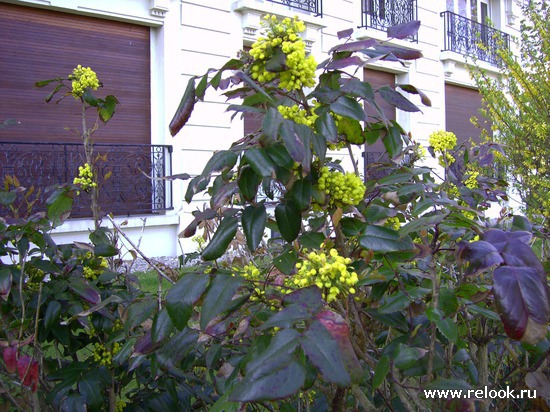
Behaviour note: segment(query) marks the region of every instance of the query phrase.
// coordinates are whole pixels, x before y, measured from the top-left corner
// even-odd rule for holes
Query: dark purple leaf
[[[405,84],[407,85],[395,85],[408,93],[417,94],[420,96],[421,100],[422,103],[427,106],[431,106],[431,101],[425,93],[418,89],[416,87],[409,84]]]
[[[493,269],[503,264],[504,260],[493,245],[485,241],[469,242],[462,241],[458,243],[457,252],[457,256],[458,260],[468,262],[468,265],[466,269],[466,275],[477,275],[485,271]]]
[[[535,268],[527,267],[520,267],[502,266],[495,269],[493,291],[500,314],[506,333],[510,338],[533,344],[537,343],[545,338],[547,331],[547,326],[550,319],[550,295],[546,281]]]
[[[82,278],[73,277],[69,282],[69,289],[70,289],[89,303],[93,305],[97,304],[101,301],[101,297],[99,291],[92,285]]]
[[[412,37],[417,34],[421,23],[417,19],[412,21],[408,22],[388,28],[387,33],[388,37],[399,39],[404,39],[408,37]]]
[[[393,47],[379,46],[375,48],[379,52],[387,54],[392,56],[398,59],[409,60],[415,60],[420,58],[423,56],[421,52],[416,50],[412,50],[398,47]]]
[[[352,28],[350,28],[345,30],[339,31],[337,32],[337,36],[339,40],[350,37],[353,33],[354,29]]]
[[[340,69],[351,66],[359,66],[363,64],[363,60],[357,56],[353,56],[349,57],[337,60],[333,60],[327,64],[326,69],[329,70],[335,70]]]
[[[386,102],[399,109],[404,111],[411,112],[418,112],[421,110],[409,100],[398,92],[388,86],[382,86],[378,91],[380,95]]]
[[[350,52],[361,51],[369,48],[379,43],[374,39],[367,39],[358,41],[350,42],[338,45],[332,48],[328,53],[341,52],[347,51]]]
[[[179,106],[170,123],[169,128],[170,134],[174,137],[188,121],[194,108],[196,100],[195,91],[195,76],[189,79],[185,92],[179,105]]]

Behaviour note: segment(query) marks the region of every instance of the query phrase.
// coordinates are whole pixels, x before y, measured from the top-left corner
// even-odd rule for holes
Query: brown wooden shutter
[[[395,87],[395,74],[386,72],[369,69],[364,69],[364,81],[369,82],[375,91],[382,86],[386,86]],[[376,102],[383,112],[387,120],[396,120],[396,108],[385,101],[376,92]],[[381,140],[379,140],[374,144],[367,147],[367,152],[372,153],[378,153],[385,152],[385,148]],[[369,106],[366,106],[365,110],[371,121],[376,121],[375,117],[379,117],[377,111]],[[369,164],[371,159],[366,159]]]
[[[481,119],[481,115],[479,111],[482,106],[482,100],[481,96],[477,90],[471,89],[450,84],[445,84],[445,104],[446,130],[455,133],[457,137],[458,143],[464,142],[471,138],[475,141],[479,141],[481,130],[475,127],[470,121],[471,116],[475,116]],[[486,129],[490,131],[490,126]]]
[[[144,26],[46,10],[0,3],[0,120],[12,118],[21,122],[20,126],[0,131],[0,141],[77,142],[81,142],[80,136],[67,131],[63,127],[81,127],[80,107],[70,95],[57,104],[44,102],[44,98],[53,88],[34,88],[35,81],[68,76],[78,64],[93,69],[105,86],[97,91],[98,96],[115,95],[120,101],[116,114],[106,127],[100,126],[94,136],[96,142],[115,143],[150,144],[150,29]],[[95,121],[96,115],[90,110],[89,126]]]

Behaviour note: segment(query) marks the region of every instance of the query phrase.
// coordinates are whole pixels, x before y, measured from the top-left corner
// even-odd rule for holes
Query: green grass
[[[152,293],[156,293],[158,290],[158,286],[159,278],[157,272],[153,270],[145,272],[136,272],[135,274],[139,280],[140,285],[142,291]],[[164,291],[170,289],[171,283],[164,279],[162,280],[161,286]]]

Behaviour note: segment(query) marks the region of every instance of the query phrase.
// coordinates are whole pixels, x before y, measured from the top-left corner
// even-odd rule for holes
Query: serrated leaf
[[[243,284],[243,279],[239,277],[235,277],[227,274],[218,274],[212,281],[205,295],[203,305],[201,309],[200,325],[203,330],[205,330],[210,321],[220,314],[228,310],[231,306],[233,297],[234,297],[238,289]]]
[[[183,330],[190,318],[193,311],[193,305],[199,300],[209,283],[209,276],[201,273],[190,273],[183,276],[166,294],[166,307],[172,321],[179,330]]]
[[[247,149],[244,154],[243,160],[247,162],[259,176],[266,177],[271,177],[275,172],[274,165],[267,153],[264,149],[259,149],[253,148],[251,149]]]
[[[152,330],[151,338],[153,342],[163,342],[167,340],[174,328],[174,324],[171,319],[166,307],[164,307],[154,315],[153,321],[151,330]]]
[[[427,106],[431,106],[431,101],[425,93],[418,89],[414,86],[409,84],[399,84],[395,86],[409,93],[416,94],[418,94],[421,99],[422,103]]]
[[[246,366],[246,376],[232,389],[228,400],[245,402],[282,399],[297,393],[304,383],[306,376],[305,368],[298,361],[295,352],[299,343],[299,333],[291,329],[284,329],[276,334],[267,348],[252,359]]]
[[[273,259],[273,263],[277,269],[279,269],[283,274],[290,275],[294,271],[297,260],[297,255],[295,249],[290,249],[285,251]]]
[[[362,106],[355,100],[349,97],[345,96],[340,96],[330,105],[330,109],[335,113],[340,115],[346,117],[360,121],[366,121],[366,115]]]
[[[398,232],[390,228],[384,227],[383,226],[369,225],[366,229],[364,234],[359,241],[360,245],[365,249],[369,249],[378,252],[389,252],[410,250],[414,249],[414,245],[411,239],[408,237],[401,238]]]
[[[315,320],[303,335],[301,339],[301,345],[304,351],[313,364],[318,368],[323,375],[325,379],[340,386],[346,387],[351,385],[351,379],[350,375],[344,366],[344,360],[339,346],[325,327],[319,320]]]
[[[224,254],[232,240],[233,240],[236,234],[238,226],[238,219],[234,217],[225,217],[218,227],[211,240],[201,254],[202,258],[205,260],[214,260],[220,257]]]
[[[401,94],[388,86],[383,86],[377,90],[380,95],[386,102],[395,107],[401,110],[409,112],[419,112],[420,110],[417,106]]]

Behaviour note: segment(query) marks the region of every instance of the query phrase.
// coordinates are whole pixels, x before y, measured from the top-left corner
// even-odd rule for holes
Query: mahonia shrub
[[[292,69],[311,65],[298,44],[303,22],[268,17],[264,35],[250,56],[245,53],[200,77],[191,77],[169,128],[172,135],[182,134],[195,106],[210,92],[217,92],[234,101],[227,109],[235,114],[254,113],[262,117],[261,127],[214,153],[198,176],[177,175],[187,181],[186,202],[208,193],[210,201],[194,214],[181,236],[193,239],[201,228],[205,242],[199,249],[201,261],[183,271],[174,285],[152,296],[104,267],[103,258],[114,258],[109,230],[98,229],[91,235],[89,248],[81,244],[55,248],[31,218],[27,239],[21,235],[20,221],[0,221],[0,231],[5,237],[2,253],[14,255],[10,242],[21,252],[37,243],[31,254],[39,259],[0,271],[4,312],[14,315],[6,321],[3,378],[17,380],[19,390],[40,396],[60,410],[85,405],[90,410],[156,410],[394,410],[473,410],[479,406],[498,410],[546,407],[543,396],[511,400],[431,399],[424,390],[489,388],[496,391],[520,388],[532,390],[548,382],[548,342],[549,296],[545,267],[530,246],[539,228],[505,209],[493,220],[482,213],[488,202],[505,198],[505,182],[484,172],[500,148],[492,143],[453,147],[448,135],[431,143],[434,157],[448,153],[456,161],[443,163],[444,173],[418,164],[423,151],[409,132],[380,112],[380,98],[401,110],[418,112],[418,104],[430,105],[429,97],[412,85],[383,86],[375,90],[366,79],[355,77],[356,68],[372,62],[420,58],[420,54],[370,39],[351,41],[352,30],[337,33],[342,43],[331,48],[329,59],[317,66],[319,76],[307,84]],[[356,160],[357,146],[383,141],[387,159],[360,171]],[[417,33],[419,21],[388,29],[389,38],[405,39]],[[19,303],[27,275],[38,292],[29,292],[24,317]],[[19,377],[13,365],[17,353],[33,374]],[[35,391],[32,355],[43,363]],[[50,211],[50,220],[63,215],[61,199]],[[58,356],[41,349],[50,342],[62,352]],[[32,330],[38,330],[39,347],[31,345]],[[371,107],[376,114],[368,117],[364,108]],[[13,195],[3,194],[0,198],[7,203]],[[337,161],[349,154],[349,162]]]
[[[506,183],[486,170],[501,148],[494,144],[458,145],[455,134],[441,130],[420,138],[428,142],[430,153],[439,160],[443,173],[418,164],[426,152],[398,123],[386,120],[377,103],[380,98],[404,111],[420,111],[410,96],[429,106],[429,97],[412,85],[397,85],[405,95],[386,85],[375,90],[366,79],[356,78],[348,68],[368,63],[370,59],[416,59],[421,54],[388,47],[374,40],[350,41],[351,30],[338,33],[345,42],[332,48],[329,59],[317,66],[319,77],[309,83],[297,74],[289,85],[288,72],[309,64],[303,52],[290,56],[297,48],[283,46],[284,42],[299,42],[300,22],[266,16],[263,35],[250,52],[201,77],[191,78],[170,126],[171,134],[183,133],[194,108],[211,88],[239,102],[228,106],[229,112],[260,115],[262,127],[215,153],[200,175],[188,179],[186,201],[203,192],[212,196],[209,204],[197,212],[181,236],[193,237],[198,227],[208,227],[202,261],[194,274],[184,275],[166,295],[166,310],[177,331],[198,328],[206,335],[200,342],[217,354],[204,358],[215,376],[214,408],[299,410],[304,407],[319,410],[462,410],[475,407],[476,400],[461,401],[426,399],[424,389],[521,386],[535,389],[537,379],[549,379],[544,366],[548,348],[548,286],[542,265],[529,245],[534,228],[525,218],[511,215],[505,208],[493,221],[483,214],[489,204],[506,198]],[[388,161],[359,170],[353,145],[373,144],[380,139],[384,145]],[[412,22],[389,30],[389,36],[401,39],[413,35],[420,23]],[[239,257],[231,257],[225,252],[236,243],[247,245]],[[331,159],[331,150],[350,154],[349,163]],[[505,408],[508,401],[492,400],[494,408]],[[521,400],[522,405],[533,405],[542,400]],[[365,106],[378,113],[367,118]],[[263,236],[270,231],[276,235],[270,239]]]

